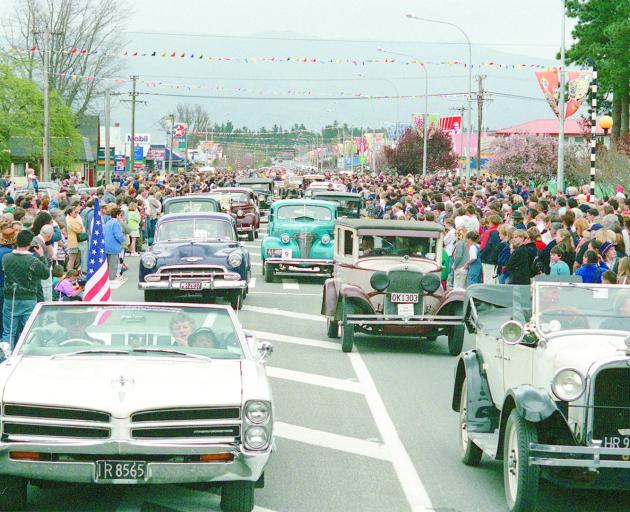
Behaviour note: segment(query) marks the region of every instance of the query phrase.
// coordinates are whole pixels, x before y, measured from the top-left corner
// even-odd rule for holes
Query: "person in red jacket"
[[[496,267],[498,262],[499,248],[501,242],[498,231],[499,226],[502,220],[498,214],[492,214],[487,218],[489,227],[481,236],[480,249],[480,254],[483,272],[483,282],[486,284],[496,284]]]

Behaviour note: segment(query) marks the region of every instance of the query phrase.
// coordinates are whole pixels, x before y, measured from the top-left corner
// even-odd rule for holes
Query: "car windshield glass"
[[[359,238],[359,257],[382,256],[409,256],[424,257],[430,259],[435,259],[437,243],[438,238],[422,236],[424,237],[372,235],[361,235]]]
[[[223,308],[205,308],[131,305],[127,306],[96,306],[86,305],[76,306],[54,304],[42,306],[18,350],[26,356],[58,356],[66,354],[70,357],[81,354],[102,357],[108,353],[146,357],[151,355],[166,356],[168,352],[164,351],[153,354],[133,349],[170,349],[194,355],[215,358],[242,358],[243,354],[235,326],[227,310]]]
[[[305,204],[303,205],[291,205],[283,206],[278,208],[276,214],[277,219],[282,220],[287,220],[301,218],[310,219],[318,221],[328,221],[332,220],[332,214],[331,210],[322,206],[309,205]]]
[[[197,241],[216,240],[235,240],[235,236],[231,224],[225,221],[214,219],[180,219],[167,221],[159,225],[156,236],[156,241],[161,242],[179,240],[193,240]]]
[[[536,287],[535,297],[536,313],[535,321],[542,332],[548,334],[570,330],[578,329],[630,331],[630,286],[618,286],[547,283],[539,283]]]
[[[217,198],[220,202],[229,201],[236,203],[242,204],[243,203],[247,203],[249,199],[249,194],[241,192],[234,192],[230,193],[226,192],[224,193],[213,193],[212,195]]]
[[[216,212],[217,210],[216,204],[212,201],[192,200],[188,201],[176,201],[166,204],[165,213],[179,213],[202,212]]]
[[[321,199],[331,202],[337,206],[337,217],[359,217],[361,206],[360,200],[350,199],[337,199],[333,198],[321,197]],[[314,199],[320,199],[320,198],[314,195]]]
[[[269,190],[270,188],[270,184],[263,183],[259,184],[251,184],[249,183],[245,186],[259,192],[265,192]]]

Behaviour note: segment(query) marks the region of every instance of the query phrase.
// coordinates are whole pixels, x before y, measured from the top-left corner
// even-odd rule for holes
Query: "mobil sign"
[[[133,139],[134,145],[139,145],[150,144],[150,134],[146,133],[135,133]],[[127,132],[126,137],[126,142],[127,144],[131,143],[131,134]]]

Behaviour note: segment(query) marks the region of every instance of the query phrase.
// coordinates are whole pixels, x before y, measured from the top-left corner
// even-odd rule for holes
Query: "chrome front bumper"
[[[389,325],[412,326],[450,326],[463,324],[464,320],[463,316],[431,315],[416,315],[407,317],[395,315],[373,314],[375,315],[355,315],[351,314],[346,316],[346,323],[354,325]]]
[[[121,441],[109,441],[104,443],[82,442],[38,443],[0,443],[0,474],[18,476],[30,479],[78,483],[167,484],[236,481],[237,480],[258,481],[270,457],[272,450],[270,446],[265,452],[246,452],[240,447],[232,445],[162,444]],[[219,453],[231,453],[235,456],[232,462],[157,462],[147,461],[147,478],[139,481],[96,481],[96,460],[106,460],[110,458],[141,461],[143,456],[186,456]],[[9,453],[15,451],[32,452],[62,455],[91,456],[89,461],[27,461],[10,459]]]
[[[549,445],[530,443],[530,450],[529,465],[560,467],[589,468],[596,469],[610,468],[621,469],[630,469],[630,448],[615,448]]]
[[[174,290],[193,293],[201,291],[246,289],[248,285],[247,281],[241,279],[239,274],[234,273],[222,275],[219,280],[213,277],[195,278],[191,278],[187,280],[184,278],[179,278],[175,281],[170,275],[150,274],[144,278],[147,280],[138,283],[138,288],[142,290]],[[182,288],[182,283],[201,283],[201,289]],[[159,280],[151,280],[151,276],[160,276]],[[225,279],[226,275],[233,279]]]
[[[275,273],[280,274],[285,273],[295,275],[300,274],[314,276],[329,276],[331,272],[323,272],[320,267],[328,267],[332,268],[334,265],[334,260],[320,259],[294,259],[266,258],[263,263],[268,263],[273,265],[282,266],[282,268],[274,268]],[[315,270],[315,266],[319,268],[319,270]]]

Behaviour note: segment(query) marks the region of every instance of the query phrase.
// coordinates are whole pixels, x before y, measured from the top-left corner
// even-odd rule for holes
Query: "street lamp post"
[[[468,135],[466,151],[466,184],[470,181],[471,167],[470,153],[471,147],[472,117],[471,105],[472,89],[472,48],[470,40],[465,31],[459,26],[453,23],[440,20],[437,20],[416,16],[412,14],[407,14],[406,18],[422,21],[430,22],[452,26],[461,32],[465,38],[468,45],[468,95],[467,99],[468,113]],[[481,173],[479,167],[477,170],[478,175]]]
[[[560,77],[559,114],[558,112],[559,120],[558,157],[557,160],[557,192],[564,192],[564,154],[565,110],[565,0],[562,0],[561,42],[560,59]]]
[[[424,71],[425,77],[424,109],[423,120],[423,155],[422,174],[423,178],[426,177],[427,171],[428,141],[428,72],[425,64],[419,59],[413,56],[407,54],[389,51],[379,47],[377,50],[384,53],[401,56],[413,59],[417,61]]]

